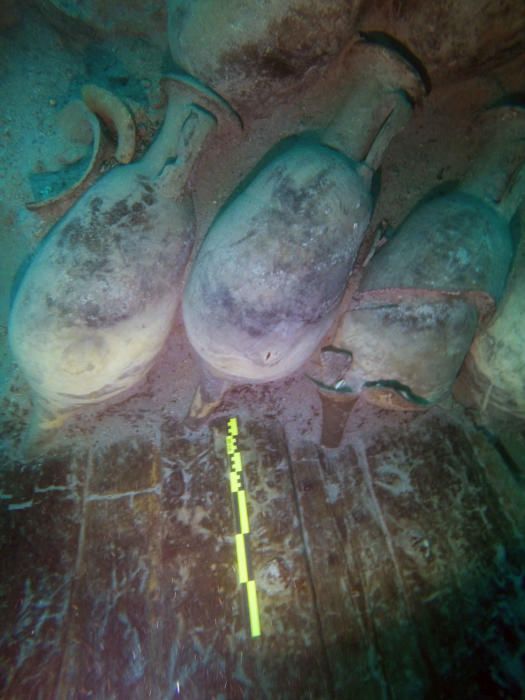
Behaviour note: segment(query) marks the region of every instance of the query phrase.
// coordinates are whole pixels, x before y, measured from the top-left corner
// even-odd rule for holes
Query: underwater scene
[[[523,0],[370,0],[2,0],[0,10],[0,698],[20,700],[452,699],[523,699],[525,695],[525,15]]]

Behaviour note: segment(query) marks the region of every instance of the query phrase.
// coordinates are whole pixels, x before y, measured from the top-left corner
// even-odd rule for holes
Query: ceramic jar
[[[525,328],[523,322],[525,315],[525,230],[523,224],[525,218],[522,213],[521,220],[516,221],[516,228],[520,229],[521,238],[505,294],[493,319],[476,337],[470,349],[454,390],[455,397],[467,406],[475,410],[479,421],[494,428],[503,427],[507,429],[513,424],[523,423],[525,419]],[[525,169],[521,177],[525,180]]]
[[[478,328],[485,326],[503,296],[514,251],[510,222],[515,212],[523,182],[514,183],[516,144],[523,138],[525,123],[521,110],[513,106],[502,106],[494,109],[494,133],[460,184],[453,190],[426,197],[409,215],[393,236],[370,261],[362,276],[358,293],[342,319],[334,336],[333,345],[322,353],[324,381],[319,382],[323,391],[347,395],[350,405],[360,393],[369,401],[384,407],[411,410],[424,409],[448,396]],[[513,138],[508,138],[509,121],[512,125]]]
[[[349,76],[347,100],[330,125],[320,133],[301,136],[278,145],[264,160],[237,194],[228,202],[210,228],[194,261],[184,293],[183,314],[188,338],[203,363],[205,374],[226,384],[234,382],[266,382],[281,379],[296,371],[308,358],[334,321],[373,209],[372,180],[389,141],[411,116],[413,100],[424,91],[418,72],[398,52],[377,43],[362,42],[355,73]],[[200,409],[194,403],[193,412],[198,414],[218,400],[216,384],[211,394],[202,387]]]
[[[114,168],[93,185],[52,229],[36,250],[16,284],[9,319],[9,341],[14,356],[33,391],[35,408],[32,435],[60,425],[65,416],[81,406],[107,401],[134,387],[147,373],[169,334],[181,293],[181,279],[195,238],[192,202],[186,187],[188,176],[205,141],[216,125],[216,117],[235,118],[222,99],[191,78],[173,75],[162,81],[169,101],[163,126],[141,161]]]
[[[306,74],[318,71],[331,61],[353,37],[357,15],[363,4],[362,0],[270,0],[261,3],[249,0],[168,0],[168,32],[170,48],[175,63],[212,86],[238,108],[248,106],[252,109],[265,108],[288,91],[295,92]]]

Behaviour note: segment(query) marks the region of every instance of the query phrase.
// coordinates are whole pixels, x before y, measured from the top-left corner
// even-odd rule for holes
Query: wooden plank
[[[84,478],[84,464],[81,459],[71,461],[55,458],[31,465],[14,465],[15,469],[3,468],[1,475],[4,530],[2,540],[0,579],[0,607],[2,619],[0,638],[1,697],[46,699],[54,696],[62,660],[65,622],[70,602],[80,525],[82,483]]]
[[[163,666],[169,670],[168,693],[179,691],[187,698],[217,697],[232,698],[319,698],[330,697],[323,664],[323,652],[317,626],[310,582],[295,508],[283,433],[276,424],[240,425],[239,447],[243,459],[249,510],[251,559],[257,588],[262,630],[260,638],[251,639],[242,590],[237,580],[232,503],[229,491],[229,467],[225,453],[226,419],[214,423],[214,432],[190,432],[181,428],[166,434],[163,442],[165,531],[163,555],[165,584]]]
[[[249,504],[251,532],[251,553],[261,615],[262,634],[258,643],[251,646],[246,665],[254,676],[254,698],[332,698],[333,689],[331,685],[327,659],[316,611],[314,593],[297,506],[284,431],[277,421],[265,420],[259,423],[251,422],[241,423],[238,445],[244,460]]]
[[[430,692],[439,697],[482,697],[488,688],[495,698],[502,689],[513,691],[518,680],[499,643],[498,626],[504,625],[511,639],[520,636],[520,594],[513,583],[519,575],[524,549],[474,453],[464,430],[435,412],[419,417],[386,414],[370,409],[365,428],[349,434],[349,442],[341,450],[320,452],[313,446],[300,449],[293,462],[312,571],[319,572],[314,581],[323,630],[329,653],[337,692],[349,697],[375,697],[379,692],[394,697],[419,697]],[[504,580],[514,595],[497,622],[488,603],[501,589]],[[363,659],[359,672],[351,675],[356,659]],[[355,647],[345,658],[345,644]]]
[[[399,549],[404,549],[406,578],[419,581],[419,587],[411,586],[411,614],[435,690],[449,695],[451,684],[458,697],[496,697],[516,690],[516,681],[498,641],[504,628],[512,636],[520,629],[520,595],[510,596],[506,612],[496,603],[501,591],[521,575],[524,550],[511,521],[505,512],[487,477],[487,469],[473,451],[465,429],[437,410],[406,426],[402,440],[405,445],[405,463],[411,466],[410,481],[414,488],[406,500],[404,510],[420,527],[425,539],[414,538],[412,544],[403,541],[400,528],[395,533]],[[399,441],[393,429],[389,435],[392,450]],[[378,456],[371,453],[373,469],[379,469]],[[389,511],[399,522],[399,504],[396,517],[394,506]]]
[[[250,548],[260,607],[262,637],[251,640],[236,571],[233,518],[224,445],[226,418],[197,430],[166,421],[156,441],[132,440],[70,463],[57,459],[0,473],[2,517],[3,630],[0,645],[3,696],[11,698],[144,698],[242,698],[419,697],[430,694],[440,697],[519,697],[522,641],[523,498],[519,483],[500,453],[482,434],[435,411],[417,417],[383,412],[369,407],[351,416],[346,442],[337,451],[297,443],[290,456],[282,427],[276,421],[240,422],[239,448],[243,457],[251,529]]]
[[[503,433],[497,436],[491,435],[484,430],[471,428],[468,434],[469,440],[477,459],[483,466],[483,471],[507,517],[511,519],[517,533],[525,532],[525,428],[522,432]]]
[[[61,698],[133,698],[162,697],[159,688],[157,663],[161,634],[159,629],[161,616],[159,580],[160,544],[160,462],[157,447],[148,442],[132,441],[114,446],[108,451],[90,455],[83,498],[83,518],[75,570],[75,581],[69,614],[65,654],[57,696]]]
[[[388,693],[388,680],[385,674],[384,646],[378,635],[378,622],[388,604],[392,604],[394,619],[405,604],[397,589],[394,570],[386,578],[384,574],[387,555],[374,544],[382,538],[381,525],[371,519],[360,496],[366,488],[354,454],[346,454],[343,467],[351,476],[350,494],[343,493],[338,471],[328,461],[324,462],[318,448],[313,445],[304,445],[293,452],[292,459],[295,483],[321,627],[323,640],[327,650],[335,697],[381,698]]]
[[[240,628],[233,556],[231,513],[226,466],[223,460],[215,456],[213,433],[205,426],[201,431],[193,431],[167,422],[162,429],[162,460],[163,478],[162,501],[163,514],[162,531],[163,642],[159,663],[165,675],[165,697],[181,697],[197,700],[204,697],[243,698],[251,682],[237,669],[243,648],[238,652],[237,638]]]

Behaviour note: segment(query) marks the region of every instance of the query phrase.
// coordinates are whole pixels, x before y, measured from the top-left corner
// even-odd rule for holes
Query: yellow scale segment
[[[230,489],[233,496],[237,501],[240,531],[235,534],[235,539],[239,580],[240,584],[246,587],[246,592],[250,623],[251,637],[259,637],[261,632],[256,587],[255,581],[249,577],[245,535],[250,533],[246,495],[241,474],[243,468],[241,454],[237,447],[238,423],[236,418],[230,418],[228,422],[228,433],[226,437],[226,450],[230,460]]]

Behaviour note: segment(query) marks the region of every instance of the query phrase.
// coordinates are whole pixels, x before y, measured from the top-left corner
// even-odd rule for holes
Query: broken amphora
[[[516,144],[525,133],[522,111],[513,105],[490,109],[493,134],[460,184],[451,191],[429,196],[412,211],[393,236],[369,262],[362,275],[359,290],[340,322],[331,344],[321,352],[321,379],[318,383],[322,394],[324,415],[324,444],[337,444],[340,438],[332,428],[346,421],[337,414],[349,411],[359,395],[382,407],[409,410],[426,409],[449,394],[478,328],[487,322],[503,295],[514,250],[509,222],[516,211],[520,186],[513,183]],[[509,122],[513,124],[513,137],[509,137]]]

